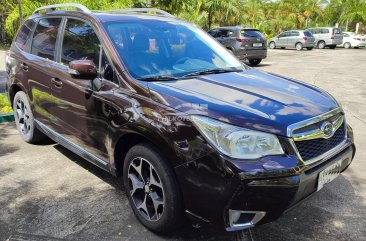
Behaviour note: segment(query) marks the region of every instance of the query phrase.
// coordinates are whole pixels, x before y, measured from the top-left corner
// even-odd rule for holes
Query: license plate
[[[253,43],[253,47],[262,47],[262,43]]]
[[[331,182],[332,181],[337,177],[339,176],[341,170],[341,166],[343,161],[343,159],[337,161],[330,166],[325,169],[321,172],[319,174],[318,180],[318,184],[317,191],[318,191],[323,188],[324,185]]]

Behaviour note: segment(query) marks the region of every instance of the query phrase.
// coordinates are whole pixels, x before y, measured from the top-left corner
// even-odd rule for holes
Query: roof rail
[[[123,9],[111,10],[107,12],[114,13],[156,13],[154,14],[165,16],[172,17],[174,16],[165,11],[159,9],[153,8],[126,8],[128,9]]]
[[[60,4],[50,5],[38,8],[33,12],[33,14],[37,14],[41,12],[39,11],[45,10],[47,12],[51,11],[55,11],[58,8],[68,8],[72,7],[77,9],[77,10],[88,13],[92,12],[88,9],[88,8],[81,4],[71,3],[67,3],[63,4]]]

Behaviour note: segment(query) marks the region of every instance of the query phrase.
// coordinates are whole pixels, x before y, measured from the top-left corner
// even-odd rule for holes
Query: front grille
[[[319,156],[334,148],[335,147],[345,140],[346,131],[345,128],[345,123],[343,123],[334,134],[331,138],[327,139],[320,138],[318,139],[299,141],[295,142],[295,144],[297,148],[299,153],[304,161],[307,161]]]

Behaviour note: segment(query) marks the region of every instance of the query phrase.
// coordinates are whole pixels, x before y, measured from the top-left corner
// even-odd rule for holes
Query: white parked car
[[[366,36],[364,36],[358,35],[353,32],[343,32],[343,42],[341,45],[337,45],[340,47],[349,48],[356,48],[364,46],[366,46]]]

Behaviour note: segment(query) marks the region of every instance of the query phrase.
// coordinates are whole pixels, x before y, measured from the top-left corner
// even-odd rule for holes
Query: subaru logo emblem
[[[334,128],[333,124],[327,121],[326,121],[322,123],[321,128],[320,128],[323,133],[324,133],[325,137],[326,137],[330,138],[329,137],[333,136],[334,132]]]

